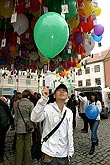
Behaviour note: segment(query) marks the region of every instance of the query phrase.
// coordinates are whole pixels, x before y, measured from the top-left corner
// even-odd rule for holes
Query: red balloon
[[[83,19],[85,20],[81,22],[81,26],[83,30],[83,32],[87,33],[87,32],[91,31],[94,27],[94,25],[93,21],[92,16],[88,16],[90,17]]]
[[[62,77],[63,77],[67,74],[65,72],[61,72],[60,75]]]
[[[25,0],[20,0],[16,2],[16,8],[17,14],[21,14],[26,12],[26,4]]]
[[[33,34],[31,29],[28,29],[27,31],[22,34],[21,35],[21,40],[25,43],[30,43],[33,39]]]
[[[75,47],[74,48],[77,53],[80,54],[83,52],[85,52],[84,44],[80,44],[82,45],[75,45]]]
[[[34,12],[40,9],[40,5],[41,5],[39,1],[40,0],[30,0],[30,4],[29,11]]]
[[[17,33],[15,32],[12,31],[14,30],[10,30],[6,32],[8,33],[6,35],[9,40],[10,44],[13,45],[17,43]]]

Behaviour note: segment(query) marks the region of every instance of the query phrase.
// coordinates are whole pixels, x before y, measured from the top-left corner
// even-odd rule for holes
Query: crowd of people
[[[90,155],[94,154],[95,150],[95,146],[98,146],[99,140],[97,132],[100,121],[101,103],[98,99],[97,94],[94,92],[90,93],[89,99],[84,93],[79,93],[78,96],[72,94],[69,99],[68,93],[68,89],[64,84],[60,84],[52,94],[48,87],[43,87],[41,94],[36,92],[34,94],[29,90],[25,89],[22,93],[15,90],[13,96],[10,100],[10,108],[8,105],[6,100],[1,97],[0,102],[0,165],[2,165],[4,161],[5,143],[6,134],[10,126],[15,130],[15,133],[12,148],[15,152],[15,165],[32,165],[32,157],[31,148],[33,143],[33,139],[35,139],[35,135],[36,127],[38,127],[42,133],[41,141],[42,145],[41,149],[42,151],[41,165],[71,165],[71,159],[74,153],[74,147],[73,130],[76,129],[77,124],[76,123],[76,117],[77,109],[83,121],[84,125],[82,129],[81,128],[81,133],[88,133],[89,127],[91,131],[91,145],[89,153]],[[99,111],[98,115],[95,119],[91,119],[87,117],[86,112],[86,108],[90,105],[95,105]],[[31,126],[31,130],[27,132],[28,122]],[[40,122],[40,127],[38,126]]]

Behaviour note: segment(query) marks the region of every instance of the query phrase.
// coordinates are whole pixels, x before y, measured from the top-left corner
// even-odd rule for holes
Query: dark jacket
[[[78,101],[76,99],[70,98],[67,103],[67,107],[72,110],[72,112],[76,111],[76,106],[78,105]]]
[[[8,127],[14,123],[14,120],[9,109],[8,105],[4,102],[1,100],[0,101],[0,132],[7,127]]]

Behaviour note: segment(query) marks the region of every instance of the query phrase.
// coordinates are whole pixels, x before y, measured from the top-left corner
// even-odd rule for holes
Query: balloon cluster
[[[47,68],[47,70],[54,71],[56,70],[61,76],[65,76],[67,70],[74,67],[79,68],[82,66],[81,61],[84,58],[90,55],[95,45],[95,42],[100,43],[103,37],[104,29],[103,25],[97,23],[97,16],[99,16],[101,12],[101,8],[99,7],[97,2],[92,0],[28,0],[30,1],[22,0],[2,0],[0,3],[1,10],[0,11],[0,30],[1,28],[0,37],[0,41],[1,45],[0,52],[0,67],[6,67],[11,70],[12,69],[20,69],[25,70],[30,67],[35,72],[36,68],[39,73],[42,69]]]

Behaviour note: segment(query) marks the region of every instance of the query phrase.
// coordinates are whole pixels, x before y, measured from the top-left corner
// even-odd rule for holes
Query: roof
[[[81,92],[88,92],[91,91],[89,92],[94,91],[98,91],[103,89],[99,86],[96,87],[83,87],[75,88],[76,91]]]
[[[87,59],[87,63],[93,63],[99,61],[103,61],[106,57],[108,54],[109,52],[110,54],[110,50],[105,50],[107,51],[104,51],[100,53],[93,54],[93,58],[89,58]]]

